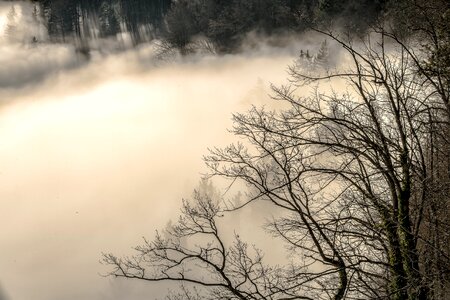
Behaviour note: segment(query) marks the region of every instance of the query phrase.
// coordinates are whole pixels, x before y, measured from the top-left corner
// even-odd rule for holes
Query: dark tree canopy
[[[35,0],[41,14],[46,23],[50,36],[57,40],[67,41],[71,39],[84,40],[99,37],[113,37],[124,31],[129,32],[135,44],[157,37],[166,40],[176,48],[183,49],[194,39],[199,36],[209,39],[219,51],[228,52],[236,49],[246,34],[252,31],[268,35],[277,34],[281,32],[301,32],[312,27],[327,25],[339,26],[353,32],[361,34],[381,15],[385,6],[385,1],[357,1],[353,0],[339,1],[295,0],[234,0],[230,1],[212,0],[129,0],[78,0],[74,1],[62,0]]]
[[[86,39],[92,38],[96,34],[101,37],[114,36],[123,30],[130,32],[134,42],[138,43],[144,40],[150,36],[158,34],[162,27],[164,17],[171,5],[172,0],[132,0],[128,1],[122,0],[77,0],[73,1],[63,0],[37,0],[36,3],[40,5],[42,15],[47,24],[49,34],[56,39],[65,39],[71,37]],[[100,31],[97,33],[93,32],[96,30]]]

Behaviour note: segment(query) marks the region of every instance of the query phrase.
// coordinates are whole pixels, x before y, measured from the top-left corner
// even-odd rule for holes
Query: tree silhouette
[[[438,257],[440,265],[449,266],[448,249],[436,242],[429,213],[430,204],[436,210],[436,194],[432,193],[437,171],[445,173],[439,179],[447,180],[449,172],[429,162],[435,155],[428,152],[436,137],[436,124],[446,124],[446,98],[442,98],[436,78],[420,70],[421,59],[406,42],[402,42],[391,32],[378,28],[358,44],[330,32],[318,31],[344,50],[350,65],[332,72],[317,73],[294,66],[290,68],[291,85],[274,87],[274,98],[287,104],[289,108],[275,111],[254,107],[247,113],[234,115],[233,132],[242,142],[223,148],[213,148],[205,160],[212,176],[218,176],[244,184],[248,187],[247,201],[233,205],[232,210],[238,210],[251,203],[261,201],[268,202],[283,213],[268,225],[269,232],[289,245],[292,264],[281,267],[271,267],[264,264],[260,250],[250,251],[248,245],[237,236],[234,244],[228,248],[223,245],[216,219],[227,210],[208,198],[196,196],[194,204],[184,203],[183,217],[170,233],[176,240],[156,238],[153,243],[147,242],[136,259],[122,260],[112,255],[105,255],[105,262],[116,267],[111,273],[119,276],[154,281],[166,280],[187,282],[203,288],[206,299],[439,299],[448,284],[446,271],[429,263]],[[207,243],[194,249],[179,247],[179,238],[195,239],[198,234],[210,236]],[[330,84],[331,90],[336,79],[345,82],[348,90],[327,93],[314,87],[316,83]],[[314,94],[308,97],[300,95],[297,87],[312,86]],[[447,228],[449,220],[439,217],[439,228]],[[441,164],[447,166],[448,154],[439,156]],[[447,149],[449,143],[441,138],[439,142]],[[427,253],[432,248],[434,257]]]

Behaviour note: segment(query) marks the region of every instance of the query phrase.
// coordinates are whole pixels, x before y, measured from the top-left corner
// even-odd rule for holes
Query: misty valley
[[[0,228],[0,300],[157,299],[175,300],[228,299],[279,300],[283,299],[336,300],[344,299],[445,300],[450,293],[450,4],[445,0],[345,0],[341,1],[321,0],[31,0],[0,2]]]

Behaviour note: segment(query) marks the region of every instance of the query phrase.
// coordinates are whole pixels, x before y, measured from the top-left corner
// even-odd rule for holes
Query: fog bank
[[[132,254],[131,247],[140,243],[142,235],[150,239],[156,231],[178,216],[182,198],[189,198],[205,170],[201,159],[209,147],[224,146],[236,140],[226,130],[231,127],[231,114],[248,110],[252,105],[274,107],[275,103],[270,98],[270,83],[278,85],[286,82],[287,68],[299,54],[299,49],[315,51],[322,41],[313,36],[266,38],[250,33],[240,54],[220,56],[195,54],[185,57],[172,53],[162,61],[157,59],[157,41],[124,51],[117,51],[117,41],[100,39],[88,58],[78,52],[72,44],[53,44],[35,21],[28,18],[31,6],[24,2],[13,2],[17,13],[14,34],[8,33],[7,26],[12,3],[0,2],[0,159],[0,197],[2,201],[0,243],[2,254],[0,258],[0,285],[5,291],[0,300],[7,296],[9,300],[150,299],[164,293],[166,288],[157,285],[101,277],[108,271],[98,263],[102,251],[123,255]],[[232,223],[236,226],[246,226],[239,234],[251,243],[263,244],[267,237],[254,234],[255,220],[263,221],[251,211],[243,211],[240,219]],[[36,35],[39,41],[29,43]]]
[[[234,140],[225,130],[231,126],[231,112],[246,110],[253,105],[269,103],[269,84],[285,82],[286,66],[293,61],[293,51],[260,47],[259,51],[219,57],[210,56],[174,57],[172,62],[161,64],[152,60],[154,46],[146,45],[121,53],[94,56],[90,61],[80,59],[72,46],[42,42],[32,46],[15,41],[1,43],[0,82],[0,138],[0,196],[2,200],[0,244],[2,255],[0,259],[0,282],[10,300],[89,299],[145,299],[158,293],[158,286],[104,278],[98,274],[106,271],[98,262],[102,251],[131,254],[130,247],[140,242],[142,236],[152,237],[155,229],[164,227],[168,220],[176,218],[182,197],[189,198],[204,169],[201,159],[208,147],[225,145]]]

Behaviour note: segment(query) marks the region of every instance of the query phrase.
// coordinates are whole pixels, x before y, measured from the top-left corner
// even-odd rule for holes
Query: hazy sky
[[[101,251],[130,254],[132,246],[140,242],[142,236],[152,237],[154,231],[176,217],[182,197],[189,197],[204,170],[201,158],[210,146],[223,146],[234,140],[225,130],[231,126],[231,112],[246,110],[250,106],[268,103],[269,82],[278,84],[286,80],[286,68],[293,60],[294,50],[263,47],[256,52],[218,57],[197,57],[177,59],[170,63],[155,66],[150,45],[108,56],[94,55],[91,62],[80,62],[72,46],[47,44],[44,40],[36,46],[25,45],[31,26],[25,17],[18,21],[22,29],[12,38],[4,35],[9,3],[0,3],[0,181],[0,250],[0,285],[10,300],[148,299],[149,291],[158,287],[146,284],[132,284],[98,276],[106,269],[99,264]]]

